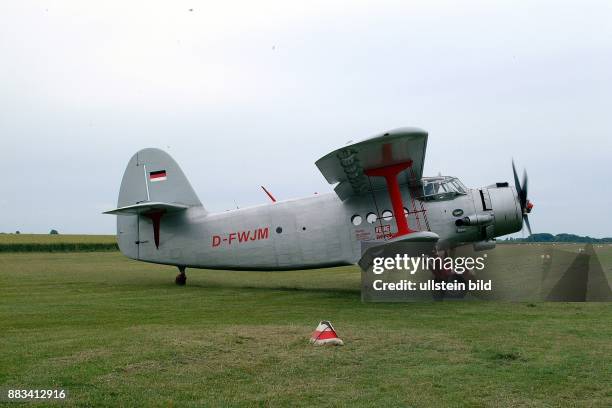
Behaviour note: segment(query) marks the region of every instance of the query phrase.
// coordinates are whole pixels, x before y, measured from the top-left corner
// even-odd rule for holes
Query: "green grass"
[[[229,405],[256,406],[509,406],[612,406],[612,305],[592,303],[429,302],[390,304],[363,304],[359,297],[359,270],[353,267],[293,272],[245,272],[189,270],[187,287],[174,286],[174,268],[128,261],[117,252],[0,254],[0,388],[66,388],[70,394],[65,406],[224,406]],[[347,345],[343,347],[314,347],[307,342],[312,331],[321,319],[330,319]]]
[[[68,235],[18,234],[0,234],[0,253],[15,252],[83,252],[106,251],[118,251],[115,235]]]

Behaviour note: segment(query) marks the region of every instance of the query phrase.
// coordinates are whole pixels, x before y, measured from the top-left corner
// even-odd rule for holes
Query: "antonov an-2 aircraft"
[[[179,272],[175,283],[185,285],[185,267],[217,269],[252,270],[285,270],[328,267],[357,263],[361,256],[362,243],[431,242],[439,249],[447,249],[472,242],[475,249],[491,249],[495,244],[494,238],[521,230],[524,221],[530,230],[527,215],[533,206],[527,199],[527,181],[525,173],[521,187],[513,164],[515,188],[503,181],[481,188],[467,189],[458,178],[446,176],[426,177],[422,176],[428,133],[418,128],[399,128],[337,149],[316,161],[316,165],[328,182],[335,185],[334,193],[318,194],[309,197],[275,202],[257,206],[216,213],[206,211],[178,164],[165,151],[150,148],[139,151],[129,161],[122,180],[117,208],[105,213],[117,215],[117,235],[119,248],[127,257],[141,261],[178,266]]]

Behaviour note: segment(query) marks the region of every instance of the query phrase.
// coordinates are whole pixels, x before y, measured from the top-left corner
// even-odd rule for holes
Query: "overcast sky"
[[[178,161],[207,209],[217,211],[266,202],[261,183],[280,199],[332,191],[314,165],[315,160],[349,140],[357,140],[400,126],[418,126],[430,132],[425,175],[445,174],[459,176],[466,185],[475,187],[512,179],[511,158],[530,173],[530,199],[536,204],[530,218],[534,232],[569,232],[600,237],[612,235],[612,1],[422,1],[372,2],[294,1],[203,2],[197,1],[50,2],[10,1],[0,2],[0,231],[46,233],[53,227],[64,233],[115,233],[115,217],[99,214],[115,207],[122,174],[129,158],[141,147],[165,148]]]

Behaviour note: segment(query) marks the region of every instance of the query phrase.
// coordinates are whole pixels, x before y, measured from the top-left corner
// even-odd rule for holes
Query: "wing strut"
[[[412,167],[413,161],[411,160],[405,162],[383,167],[371,169],[367,169],[363,172],[368,176],[373,177],[384,177],[386,182],[395,217],[398,232],[393,236],[396,237],[415,232],[417,232],[409,228],[407,217],[404,216],[404,207],[398,180],[398,175],[406,169]]]

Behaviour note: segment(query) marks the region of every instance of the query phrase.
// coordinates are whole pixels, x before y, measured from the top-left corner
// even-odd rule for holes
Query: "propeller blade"
[[[515,185],[515,186],[521,207],[521,211],[523,211],[523,209],[522,188],[518,178],[517,172],[515,167],[514,160],[512,160],[512,166]]]
[[[517,192],[520,196],[520,192],[522,189],[520,184],[514,162],[514,160],[512,160],[512,164],[514,179],[515,185]]]
[[[525,225],[526,225],[529,232],[529,235],[532,235],[532,233],[529,221],[527,214],[524,214],[523,217],[523,221]]]
[[[523,176],[523,181],[521,187],[521,197],[520,195],[521,201],[521,209],[524,211],[526,207],[527,203],[528,191],[528,177],[526,172],[524,169]]]
[[[522,185],[519,181],[515,165],[512,159],[513,176],[514,176],[515,185],[519,200],[521,210],[524,214],[526,208],[527,202],[527,185],[528,179],[526,171],[524,171],[523,176],[523,181]]]
[[[530,235],[532,234],[531,228],[527,214],[531,208],[527,208],[529,202],[527,197],[528,189],[528,178],[527,173],[524,169],[522,180],[522,185],[519,181],[515,165],[514,160],[512,160],[512,166],[515,185],[522,213],[523,213],[523,225],[526,226]]]

